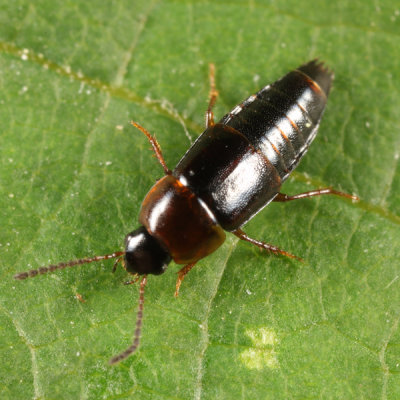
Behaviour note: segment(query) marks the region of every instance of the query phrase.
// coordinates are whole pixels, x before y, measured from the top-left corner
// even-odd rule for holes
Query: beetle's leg
[[[140,275],[136,274],[132,275],[134,276],[134,279],[133,280],[124,282],[124,285],[129,285],[134,284],[140,279]]]
[[[301,258],[285,251],[280,249],[277,247],[267,243],[253,239],[247,236],[241,229],[238,229],[232,232],[232,233],[238,237],[242,240],[246,241],[255,245],[261,249],[264,249],[275,254],[278,254],[286,256],[300,261],[304,261]]]
[[[210,127],[214,125],[214,115],[212,109],[214,106],[218,96],[218,91],[216,90],[215,83],[215,68],[214,64],[210,63],[209,66],[209,75],[210,85],[209,100],[209,104],[206,113],[206,128]]]
[[[120,261],[125,269],[125,261],[124,256],[120,256],[122,257],[117,258],[113,266],[112,273],[116,273],[115,272],[117,268],[118,263],[120,263]]]
[[[131,124],[145,134],[145,135],[149,141],[152,147],[156,157],[160,163],[164,170],[166,175],[170,175],[172,173],[171,172],[167,166],[162,154],[161,148],[155,137],[151,135],[149,131],[148,131],[143,127],[137,123],[131,120]]]
[[[325,189],[320,189],[306,192],[291,196],[282,193],[278,193],[278,194],[273,200],[273,201],[280,202],[284,202],[293,200],[306,198],[315,196],[331,194],[331,195],[335,195],[347,198],[358,201],[359,199],[357,196],[348,194],[343,192],[337,191],[333,189],[329,188],[323,188]]]
[[[177,297],[178,297],[181,284],[186,274],[195,266],[196,262],[193,263],[189,264],[188,264],[178,271],[178,276],[176,284],[176,290],[174,296]]]

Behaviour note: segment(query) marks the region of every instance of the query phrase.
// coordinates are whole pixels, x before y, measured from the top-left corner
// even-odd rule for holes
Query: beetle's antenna
[[[106,255],[101,256],[97,256],[80,259],[74,260],[67,262],[62,262],[57,264],[53,264],[35,269],[19,273],[14,275],[14,279],[23,280],[29,277],[33,277],[55,271],[61,269],[78,265],[95,262],[97,261],[106,260],[123,256],[126,252],[114,252],[114,253]]]
[[[109,364],[115,364],[123,360],[132,354],[138,349],[140,342],[141,332],[142,326],[143,316],[144,296],[145,286],[147,282],[147,275],[144,275],[140,283],[139,302],[136,323],[136,328],[134,334],[134,339],[132,345],[125,350],[121,353],[113,357],[109,360]]]

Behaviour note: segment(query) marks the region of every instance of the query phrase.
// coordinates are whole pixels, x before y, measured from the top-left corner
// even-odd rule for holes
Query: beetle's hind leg
[[[209,100],[209,104],[206,113],[206,128],[211,127],[215,124],[214,121],[214,114],[212,110],[216,102],[218,95],[218,91],[216,90],[215,81],[215,68],[214,64],[210,63],[209,66],[209,77],[210,85]]]
[[[188,264],[178,271],[178,276],[176,284],[176,290],[174,296],[177,297],[178,297],[181,284],[186,274],[195,266],[196,262],[193,263],[189,264]]]
[[[166,175],[171,175],[171,171],[167,166],[162,154],[161,148],[155,137],[151,135],[149,131],[148,131],[143,127],[134,121],[131,121],[131,124],[145,134],[151,145],[156,157],[163,168],[165,172]]]
[[[322,195],[335,195],[347,198],[358,201],[359,199],[357,196],[338,191],[330,188],[326,188],[322,189],[314,190],[291,196],[285,195],[287,194],[279,193],[273,200],[273,201],[278,202],[283,202],[312,197]]]
[[[304,261],[300,257],[296,256],[277,247],[267,243],[253,239],[246,235],[241,229],[238,229],[232,232],[232,233],[238,237],[242,240],[246,241],[255,245],[261,249],[262,249],[266,250],[275,254],[279,254],[290,258],[296,259],[299,261]]]

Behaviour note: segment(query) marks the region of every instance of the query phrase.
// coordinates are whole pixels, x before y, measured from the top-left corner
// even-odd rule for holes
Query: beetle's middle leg
[[[193,263],[189,264],[188,264],[178,271],[178,276],[176,284],[176,290],[174,296],[177,297],[178,297],[181,284],[186,274],[195,266],[196,262]]]
[[[326,188],[322,189],[314,190],[291,196],[282,193],[278,193],[278,194],[273,200],[273,201],[278,202],[284,202],[293,200],[300,199],[317,196],[322,195],[335,195],[347,198],[354,200],[359,200],[359,197],[342,192],[329,188]]]
[[[255,245],[261,249],[263,249],[273,253],[283,255],[300,261],[304,261],[300,257],[296,256],[277,247],[267,243],[253,239],[246,235],[245,232],[240,229],[238,229],[232,232],[232,233],[238,237],[242,240],[246,241]]]
[[[171,175],[171,171],[167,166],[162,154],[161,148],[155,137],[151,135],[149,131],[148,131],[143,127],[134,121],[131,121],[131,124],[145,134],[151,145],[156,157],[163,168],[165,172],[166,175]]]
[[[215,83],[215,68],[214,64],[210,63],[209,66],[209,77],[210,85],[209,100],[209,104],[206,113],[206,128],[210,127],[214,125],[214,114],[212,110],[214,106],[218,96],[218,91],[216,90]]]

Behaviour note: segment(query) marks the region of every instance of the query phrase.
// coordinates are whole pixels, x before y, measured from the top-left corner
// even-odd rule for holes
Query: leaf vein
[[[208,328],[208,321],[210,316],[212,303],[215,298],[227,264],[230,257],[237,244],[238,240],[236,240],[232,245],[229,251],[225,260],[222,264],[216,282],[215,287],[210,297],[208,302],[204,320],[202,322],[201,327],[202,333],[200,343],[200,354],[198,360],[196,380],[195,384],[195,388],[194,399],[200,400],[202,395],[202,381],[204,373],[204,368],[203,364],[205,356],[206,351],[209,345]]]

